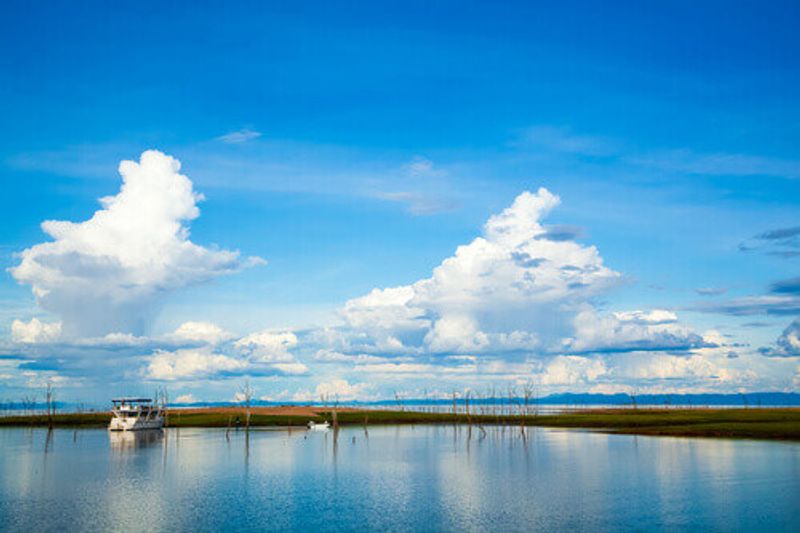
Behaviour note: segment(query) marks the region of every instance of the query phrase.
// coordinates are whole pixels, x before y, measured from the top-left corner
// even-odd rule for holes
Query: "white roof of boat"
[[[147,403],[152,402],[152,399],[148,398],[125,397],[122,398],[112,399],[112,402],[117,402],[138,403]]]

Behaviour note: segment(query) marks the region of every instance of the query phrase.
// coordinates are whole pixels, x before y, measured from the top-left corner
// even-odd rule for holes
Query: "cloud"
[[[190,179],[179,173],[180,163],[175,159],[155,150],[143,152],[139,162],[125,160],[118,166],[123,182],[118,195],[101,198],[102,208],[85,222],[45,221],[41,229],[54,240],[32,246],[20,253],[21,263],[9,270],[18,282],[30,285],[39,305],[61,317],[64,333],[69,336],[95,336],[113,332],[142,334],[160,301],[170,291],[217,276],[236,272],[247,266],[264,262],[257,258],[241,259],[238,252],[202,247],[190,241],[187,223],[200,215],[196,204],[203,197],[194,191]]]
[[[277,393],[263,395],[258,398],[262,401],[275,402],[288,399],[292,396],[288,389],[285,389]]]
[[[751,251],[758,251],[779,257],[788,258],[800,257],[800,226],[792,227],[778,228],[764,232],[740,243],[739,247],[740,251],[748,252]]]
[[[169,337],[177,341],[197,342],[201,342],[214,345],[230,340],[235,337],[233,334],[224,330],[215,324],[207,322],[189,321],[180,325]]]
[[[431,160],[421,156],[415,156],[412,161],[404,166],[404,170],[409,177],[426,177],[439,176],[444,174],[444,171],[436,167]]]
[[[702,287],[700,288],[696,288],[695,291],[698,295],[705,296],[716,296],[724,294],[729,290],[724,287]]]
[[[17,319],[13,321],[11,326],[12,340],[17,343],[30,344],[49,343],[58,339],[61,335],[62,326],[60,322],[48,323],[44,323],[35,318],[26,323]]]
[[[279,363],[275,363],[269,366],[277,371],[282,374],[287,375],[303,375],[308,374],[309,370],[308,366],[303,363],[295,361],[296,362]]]
[[[348,300],[341,312],[349,328],[367,335],[374,343],[372,347],[360,344],[358,348],[369,353],[482,353],[529,350],[559,342],[568,331],[571,318],[588,300],[621,282],[621,275],[605,266],[596,248],[567,240],[547,239],[548,229],[541,224],[541,219],[559,203],[559,198],[543,188],[536,193],[524,192],[517,197],[509,208],[489,219],[484,228],[484,235],[463,246],[433,270],[432,276],[409,285],[374,290],[362,297]]]
[[[788,325],[776,342],[775,348],[763,348],[759,351],[764,355],[771,357],[800,357],[800,319],[797,319]]]
[[[731,153],[702,153],[687,149],[675,149],[673,150],[660,150],[642,154],[632,154],[625,156],[625,161],[632,164],[646,168],[675,173],[723,176],[772,176],[796,179],[800,177],[800,161],[773,158],[747,154]]]
[[[256,139],[262,136],[262,133],[249,128],[243,128],[241,130],[230,132],[217,138],[218,140],[228,144],[237,144],[244,143],[248,141]]]
[[[528,127],[515,144],[522,147],[537,147],[552,152],[598,157],[618,155],[623,149],[623,145],[619,141],[605,137],[575,134],[567,127],[542,126]]]
[[[286,331],[265,331],[251,334],[244,337],[235,342],[235,347],[244,353],[258,361],[272,363],[295,363],[294,356],[288,352],[297,345],[298,341],[294,333]]]
[[[617,312],[613,313],[615,318],[622,323],[642,325],[648,325],[669,324],[677,322],[677,315],[671,311],[659,309],[648,311],[643,311],[639,310],[631,311]]]
[[[210,342],[204,346],[193,348],[183,348],[172,351],[160,349],[155,351],[149,358],[144,374],[154,380],[191,380],[240,375],[266,376],[271,375],[303,375],[308,373],[308,367],[289,352],[297,346],[298,340],[294,333],[287,331],[263,331],[250,334],[229,343],[230,335],[210,323],[189,323],[193,326],[184,329],[193,333],[202,333],[188,340]],[[223,343],[213,343],[208,340],[224,339]]]
[[[307,390],[299,391],[293,395],[293,401],[306,402],[326,401],[328,402],[343,401],[364,400],[369,399],[367,394],[372,388],[371,384],[363,383],[350,384],[347,380],[337,378],[329,381],[318,384],[313,393]]]
[[[603,375],[607,374],[608,370],[604,362],[598,359],[575,356],[557,356],[548,363],[539,378],[541,385],[570,385],[583,384],[593,382]]]
[[[738,298],[712,304],[706,303],[693,305],[692,309],[699,311],[726,314],[736,316],[761,315],[795,315],[800,314],[800,297],[791,295],[762,295]]]
[[[520,150],[538,152],[551,159],[556,158],[560,155],[613,159],[622,165],[645,171],[689,175],[728,176],[770,176],[794,179],[800,178],[800,161],[796,160],[775,158],[743,153],[710,152],[700,152],[683,148],[673,149],[665,148],[647,151],[641,151],[631,144],[618,139],[608,137],[575,133],[570,128],[547,125],[537,125],[525,129],[513,145]]]
[[[171,352],[158,350],[150,359],[147,369],[147,376],[156,380],[181,380],[211,377],[221,373],[242,374],[249,366],[248,361],[213,352],[211,347],[204,347],[195,349],[184,349]]]
[[[452,211],[459,207],[458,203],[452,199],[431,194],[414,191],[390,191],[386,192],[375,192],[374,197],[394,202],[402,203],[407,205],[408,212],[414,215],[431,215],[448,212]]]
[[[175,403],[182,404],[192,404],[200,402],[193,394],[189,393],[187,394],[180,395],[175,399]]]
[[[695,378],[707,379],[709,378],[727,380],[732,378],[730,371],[719,366],[709,359],[699,355],[693,355],[689,357],[680,357],[665,355],[650,355],[639,357],[635,360],[631,360],[629,365],[625,372],[629,378],[637,379],[660,380]]]
[[[452,211],[459,207],[459,203],[454,199],[452,187],[447,186],[443,180],[447,176],[447,172],[435,166],[431,160],[417,155],[408,163],[402,166],[396,179],[383,183],[381,188],[373,191],[371,195],[375,198],[405,204],[409,213],[422,216],[432,215]]]
[[[575,330],[574,337],[565,340],[564,349],[573,353],[684,350],[705,345],[703,338],[684,326],[677,324],[677,317],[674,313],[664,310],[619,312],[601,316],[594,309],[588,308],[577,314],[574,321]]]
[[[585,231],[582,227],[567,225],[545,226],[545,233],[537,238],[560,242],[561,241],[570,241],[585,237]]]
[[[787,294],[800,295],[800,277],[795,277],[797,278],[788,279],[775,282],[771,284],[770,289],[771,292],[779,294]]]
[[[366,354],[346,354],[327,349],[321,349],[317,351],[313,357],[313,362],[326,364],[327,363],[335,364],[338,363],[352,363],[356,364],[373,363],[379,363],[386,362],[388,358]]]

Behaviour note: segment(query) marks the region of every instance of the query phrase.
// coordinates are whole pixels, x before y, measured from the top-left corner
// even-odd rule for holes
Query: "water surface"
[[[229,433],[215,429],[172,429],[157,434],[109,433],[104,430],[0,429],[0,528],[11,531],[123,531],[304,530],[447,531],[480,530],[506,531],[539,529],[624,530],[678,529],[800,531],[800,445],[794,443],[607,435],[580,431],[532,428],[523,436],[519,428],[473,428],[446,426],[392,426],[342,429],[335,440],[332,432],[265,430]]]

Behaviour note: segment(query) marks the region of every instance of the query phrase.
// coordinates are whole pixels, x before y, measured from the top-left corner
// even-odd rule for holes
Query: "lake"
[[[513,427],[389,426],[342,429],[335,440],[333,432],[276,429],[233,432],[215,429],[171,429],[154,434],[109,432],[101,430],[0,429],[0,528],[11,531],[185,531],[243,530],[402,531],[631,530],[800,531],[800,443],[608,435],[575,430],[529,428],[525,434]]]

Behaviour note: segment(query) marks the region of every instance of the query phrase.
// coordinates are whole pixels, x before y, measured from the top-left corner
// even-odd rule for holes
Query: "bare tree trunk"
[[[251,407],[252,399],[254,395],[255,391],[251,386],[249,380],[245,380],[244,384],[240,391],[243,400],[245,405],[245,415],[246,431],[249,432],[250,423],[251,415]]]
[[[55,400],[54,391],[51,383],[49,381],[46,386],[45,397],[46,395],[46,412],[48,423],[48,427],[51,431],[53,428],[53,417],[55,413]]]

